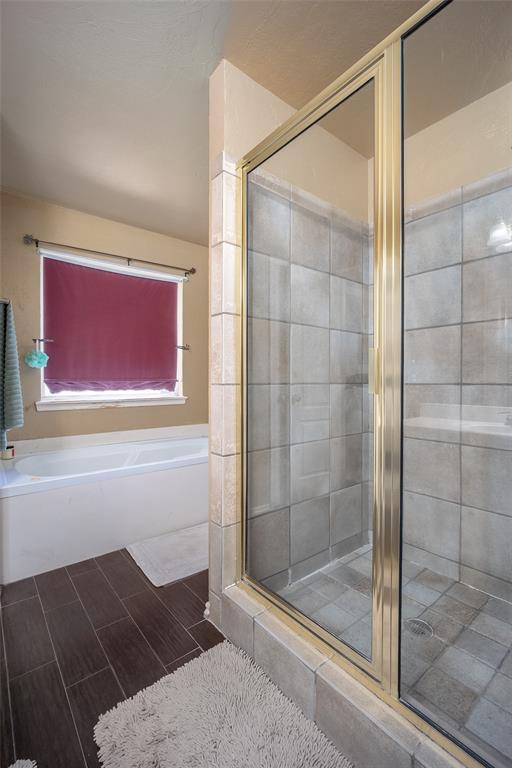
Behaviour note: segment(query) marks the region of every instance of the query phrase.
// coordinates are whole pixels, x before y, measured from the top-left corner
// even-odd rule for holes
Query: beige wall
[[[410,206],[484,178],[511,166],[512,82],[492,92],[408,138],[405,143],[404,187],[406,194],[405,206]]]
[[[262,167],[279,178],[362,220],[368,220],[368,160],[320,125],[312,127],[264,163]],[[294,109],[224,59],[212,76],[210,86],[210,157],[215,158],[222,150],[237,161],[273,130],[295,113]]]
[[[151,406],[70,411],[36,412],[34,404],[40,397],[40,373],[20,362],[25,410],[25,426],[8,434],[12,440],[203,423],[208,421],[208,254],[205,247],[38,200],[3,192],[1,196],[1,244],[0,259],[1,295],[10,298],[14,308],[20,358],[33,347],[31,339],[39,335],[39,260],[34,247],[27,247],[22,242],[23,235],[28,232],[44,240],[57,242],[180,266],[196,266],[197,272],[184,287],[184,343],[191,344],[191,351],[184,353],[184,393],[188,398],[186,405]]]

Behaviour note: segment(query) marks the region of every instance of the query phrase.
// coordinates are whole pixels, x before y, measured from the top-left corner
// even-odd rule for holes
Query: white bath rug
[[[100,717],[94,732],[102,768],[351,768],[351,763],[342,756],[322,732],[288,699],[246,654],[229,643],[223,642]]]
[[[35,761],[29,760],[23,760],[19,759],[8,768],[37,768],[37,765]]]
[[[188,576],[208,568],[208,522],[198,525],[145,540],[127,546],[127,550],[154,586],[158,587]]]

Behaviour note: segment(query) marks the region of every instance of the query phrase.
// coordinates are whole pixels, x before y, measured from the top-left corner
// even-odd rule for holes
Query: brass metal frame
[[[275,612],[299,634],[313,644],[466,766],[474,768],[482,765],[460,746],[401,701],[399,694],[401,513],[400,485],[401,481],[401,391],[402,337],[401,319],[402,175],[402,38],[452,0],[430,0],[420,10],[240,160],[237,167],[239,181],[238,220],[242,249],[241,402],[241,531],[237,546],[237,580],[242,587]],[[366,659],[249,576],[245,570],[247,467],[246,456],[247,434],[247,300],[247,174],[371,80],[375,83],[374,266],[374,388],[374,539],[372,660]]]

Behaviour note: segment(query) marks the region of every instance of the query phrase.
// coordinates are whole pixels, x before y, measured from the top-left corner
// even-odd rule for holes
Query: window
[[[42,268],[42,338],[53,340],[44,345],[50,361],[42,371],[42,397],[37,406],[39,410],[68,407],[98,407],[102,405],[133,405],[184,402],[182,387],[182,296],[183,278],[161,272],[114,264],[41,248]]]

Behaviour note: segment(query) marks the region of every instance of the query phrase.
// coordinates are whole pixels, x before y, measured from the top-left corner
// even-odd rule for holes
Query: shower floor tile
[[[204,604],[208,598],[208,570],[156,589],[124,549],[11,584],[1,590],[0,665],[3,701],[8,705],[1,719],[0,756],[2,768],[17,758],[30,758],[42,765],[64,765],[68,768],[95,768],[99,765],[92,733],[99,715],[120,701],[169,673],[224,639],[215,627],[203,618]],[[50,715],[54,729],[50,732],[42,725]]]
[[[402,562],[401,697],[497,768],[512,768],[512,604],[409,561]],[[279,594],[289,603],[306,614],[340,639],[369,659],[371,652],[371,547],[366,545],[280,590]],[[432,636],[414,634],[407,622],[412,619],[419,619],[431,627]]]

